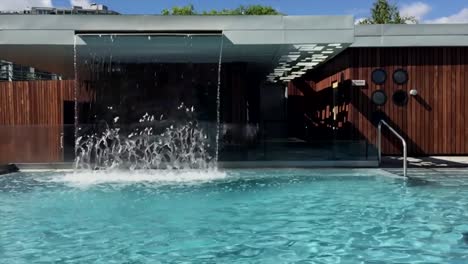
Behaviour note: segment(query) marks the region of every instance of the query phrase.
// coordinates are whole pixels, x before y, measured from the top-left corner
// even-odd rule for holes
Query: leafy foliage
[[[165,9],[160,13],[163,15],[280,15],[282,14],[273,8],[274,7],[268,6],[259,5],[239,6],[238,8],[232,9],[212,10],[199,13],[194,9],[193,5],[181,6],[183,7],[176,6],[169,9]]]
[[[396,4],[392,4],[387,1],[389,0],[376,0],[371,9],[371,17],[365,19],[358,23],[363,24],[398,24],[417,23],[417,20],[413,17],[402,17]]]
[[[170,9],[163,9],[161,13],[163,15],[196,15],[196,13],[193,5],[186,5],[188,6],[183,6],[181,7],[177,6],[173,7]]]

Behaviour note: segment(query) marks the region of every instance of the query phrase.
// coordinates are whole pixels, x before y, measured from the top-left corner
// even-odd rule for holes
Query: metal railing
[[[19,81],[42,80],[58,80],[63,78],[60,75],[53,73],[34,68],[34,67],[22,65],[0,59],[0,81]]]
[[[382,150],[381,149],[381,143],[382,125],[384,125],[396,136],[401,140],[403,147],[403,173],[404,177],[407,177],[407,144],[405,139],[394,129],[386,122],[383,120],[381,120],[378,125],[378,136],[377,140],[378,140],[377,144],[378,150],[378,161],[380,166],[382,160],[381,155]]]

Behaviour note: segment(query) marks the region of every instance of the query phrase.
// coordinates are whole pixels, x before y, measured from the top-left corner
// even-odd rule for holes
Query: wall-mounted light
[[[409,93],[410,93],[411,96],[415,96],[418,95],[418,91],[415,89],[411,89]]]

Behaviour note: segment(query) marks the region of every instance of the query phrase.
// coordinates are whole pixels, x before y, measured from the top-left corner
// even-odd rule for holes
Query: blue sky
[[[70,6],[72,3],[81,5],[85,5],[91,2],[97,2],[107,5],[112,9],[125,14],[159,14],[163,8],[167,8],[177,5],[193,4],[197,10],[203,10],[229,8],[233,8],[239,5],[259,4],[270,5],[286,14],[293,15],[337,15],[348,14],[353,15],[357,18],[368,16],[370,7],[375,0],[264,0],[175,0],[171,1],[153,0],[0,0],[0,10],[10,7],[19,8],[23,5],[39,5]],[[393,0],[392,2],[398,3],[402,12],[408,15],[416,16],[421,22],[432,23],[436,22],[441,23],[468,23],[468,0]]]

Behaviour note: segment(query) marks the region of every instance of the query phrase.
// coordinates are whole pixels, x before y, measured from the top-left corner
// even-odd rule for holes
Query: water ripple
[[[405,185],[402,181],[380,177],[372,171],[348,172],[328,170],[320,171],[296,170],[245,170],[208,173],[190,172],[178,175],[158,172],[144,173],[134,176],[127,173],[115,174],[107,172],[65,173],[17,174],[0,178],[0,262],[13,263],[210,263],[468,263],[468,245],[461,234],[468,232],[468,183],[458,187],[441,182],[423,187]]]

